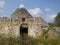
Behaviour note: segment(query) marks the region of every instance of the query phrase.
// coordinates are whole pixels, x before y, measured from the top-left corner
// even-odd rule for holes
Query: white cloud
[[[54,21],[54,18],[58,15],[56,14],[48,14],[47,16],[47,20],[52,21]]]
[[[50,17],[50,19],[54,19],[56,16],[56,14],[52,14]]]
[[[25,6],[22,4],[20,4],[19,8],[23,8]]]
[[[5,4],[5,0],[0,0],[0,8],[3,8]]]
[[[32,16],[39,16],[42,12],[40,8],[36,8],[34,9],[30,9],[28,10]]]
[[[50,11],[50,9],[48,8],[46,8],[45,11]]]

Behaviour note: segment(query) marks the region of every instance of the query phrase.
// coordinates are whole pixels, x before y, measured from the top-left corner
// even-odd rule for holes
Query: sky
[[[60,11],[60,0],[0,0],[0,16],[5,16],[9,17],[17,8],[21,8],[22,7],[26,8],[33,17],[39,16],[43,18],[46,22],[52,22],[56,16]]]

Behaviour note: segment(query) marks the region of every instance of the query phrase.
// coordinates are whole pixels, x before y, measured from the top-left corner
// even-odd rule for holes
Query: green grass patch
[[[42,38],[36,39],[26,36],[23,36],[24,37],[11,38],[13,37],[6,38],[4,37],[0,38],[0,45],[60,45],[60,37],[55,39],[51,39],[47,38],[47,39],[40,37]]]

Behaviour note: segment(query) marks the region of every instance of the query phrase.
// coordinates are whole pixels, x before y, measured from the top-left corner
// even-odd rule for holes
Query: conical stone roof
[[[24,18],[32,18],[31,14],[24,8],[17,8],[13,13],[11,16],[11,18],[19,18],[17,19]]]
[[[48,26],[48,23],[44,20],[42,19],[44,18],[40,17],[41,25],[42,26]]]

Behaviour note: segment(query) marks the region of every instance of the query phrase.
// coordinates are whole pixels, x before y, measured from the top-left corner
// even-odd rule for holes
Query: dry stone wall
[[[40,23],[41,25],[40,20],[39,18],[28,18],[30,19],[25,19],[25,22],[22,21],[22,19],[13,19],[5,20],[4,22],[0,23],[0,35],[8,36],[12,36],[15,37],[20,36],[20,28],[21,24],[26,23],[28,26],[28,35],[33,37],[37,37],[41,35],[41,32],[42,34]]]

